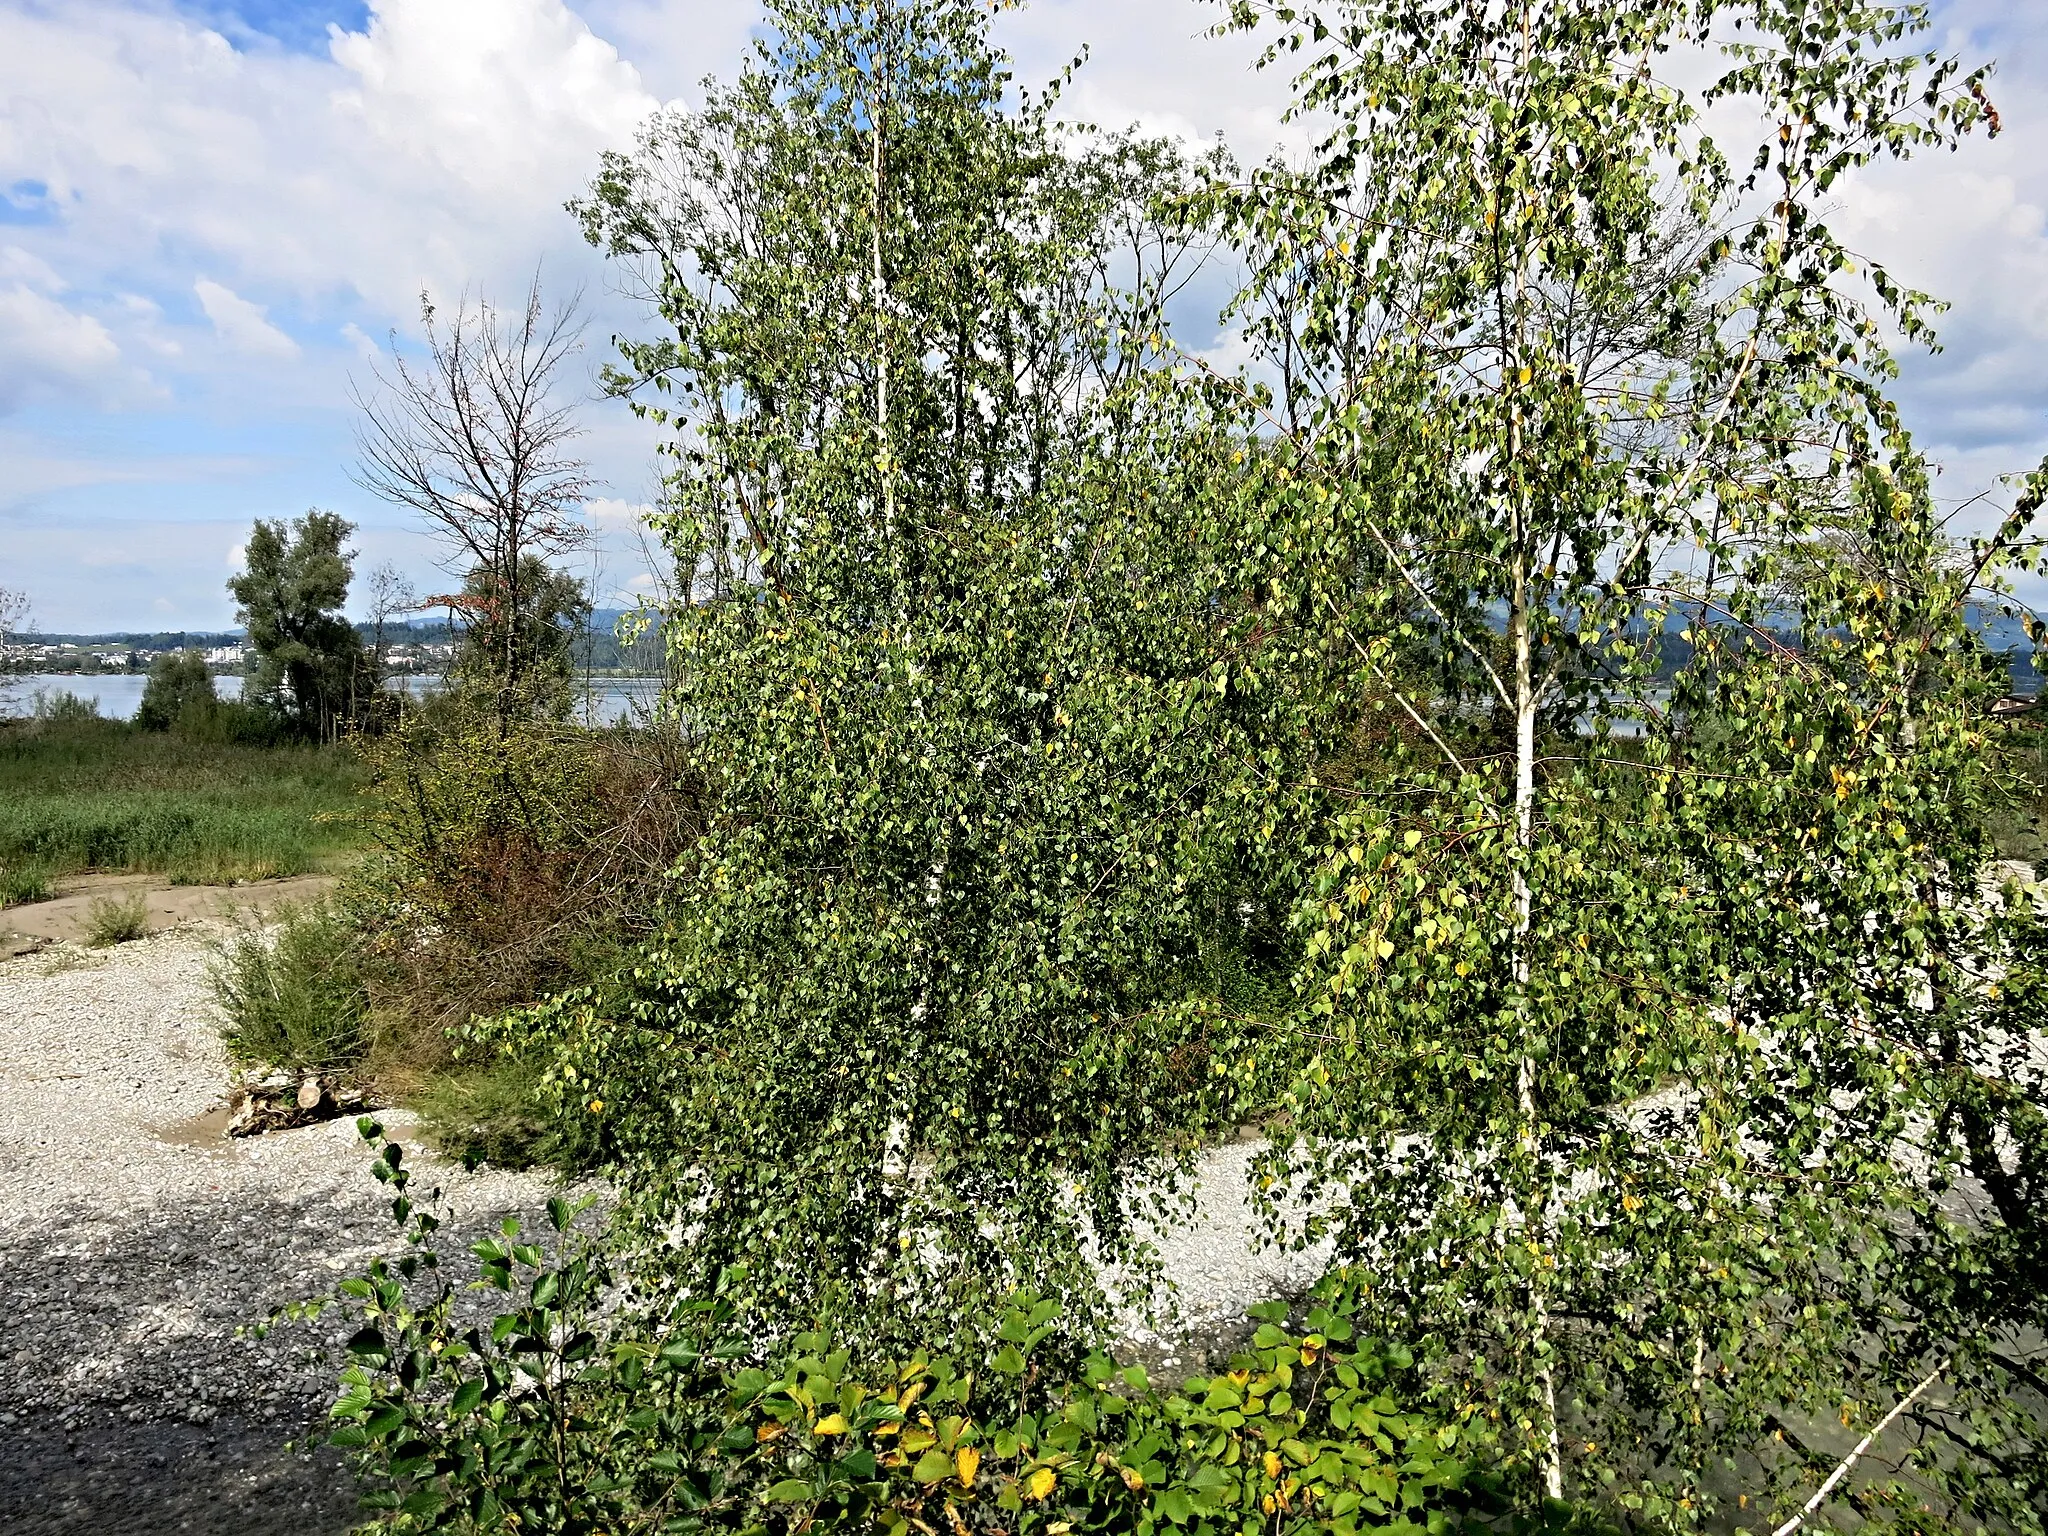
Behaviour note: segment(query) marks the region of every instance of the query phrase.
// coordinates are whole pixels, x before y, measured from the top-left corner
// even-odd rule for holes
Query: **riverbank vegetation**
[[[398,1530],[1333,1532],[1851,1527],[2040,1533],[2048,1524],[2048,1088],[2039,897],[1992,863],[2022,738],[1970,613],[2038,563],[2048,468],[2016,484],[2004,524],[1968,537],[1942,522],[1882,338],[1929,339],[1930,304],[1839,244],[1826,219],[1844,175],[1997,125],[1982,73],[1913,47],[1918,12],[1843,4],[1236,7],[1329,134],[1294,163],[1256,166],[1059,123],[1056,92],[1018,96],[978,4],[777,2],[744,70],[607,158],[574,213],[649,303],[605,380],[672,438],[658,531],[674,561],[669,707],[687,731],[565,732],[514,599],[545,589],[515,530],[561,540],[581,473],[546,387],[569,334],[541,309],[464,311],[376,420],[368,483],[444,529],[486,644],[457,713],[409,719],[369,749],[375,850],[354,887],[356,942],[418,1047],[496,1064],[468,1102],[515,1103],[617,1196],[591,1237],[558,1204],[545,1246],[512,1231],[473,1253],[497,1323],[469,1319],[396,1148],[375,1163],[415,1251],[342,1287],[360,1322],[335,1412]],[[1104,1359],[1122,1327],[1160,1306],[1158,1229],[1184,1219],[1202,1148],[1249,1126],[1264,1239],[1326,1258],[1323,1282],[1260,1311],[1244,1356],[1175,1394]],[[1176,304],[1204,263],[1227,264],[1250,368],[1225,374],[1171,340]],[[481,506],[469,490],[523,432],[546,467],[533,504]],[[1650,60],[1716,48],[1741,29],[1705,96],[1653,80]],[[1763,125],[1756,144],[1716,145],[1699,109],[1727,99]],[[1881,1465],[1849,1448],[1902,1421]]]
[[[92,870],[160,874],[177,883],[214,884],[337,870],[359,843],[353,823],[364,772],[356,755],[346,747],[253,744],[180,732],[155,732],[97,718],[85,709],[46,708],[43,717],[0,723],[0,875],[15,900],[38,899],[65,876]]]

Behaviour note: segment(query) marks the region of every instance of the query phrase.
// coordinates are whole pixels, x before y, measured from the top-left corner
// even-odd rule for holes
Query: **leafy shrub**
[[[795,1531],[1064,1533],[1070,1530],[1205,1535],[1449,1531],[1498,1507],[1486,1467],[1493,1429],[1478,1404],[1445,1419],[1407,1411],[1401,1402],[1409,1364],[1404,1351],[1354,1339],[1344,1285],[1329,1283],[1295,1328],[1280,1302],[1252,1309],[1260,1328],[1227,1371],[1171,1391],[1095,1352],[1077,1360],[1056,1354],[1058,1305],[1020,1301],[971,1357],[859,1362],[825,1333],[797,1334],[756,1365],[718,1285],[647,1315],[619,1307],[607,1244],[572,1229],[581,1206],[550,1200],[548,1246],[526,1240],[515,1219],[476,1248],[482,1286],[506,1299],[496,1317],[468,1319],[432,1245],[438,1219],[411,1201],[401,1148],[385,1143],[376,1167],[415,1251],[341,1284],[340,1299],[362,1319],[350,1342],[333,1437],[376,1488],[367,1501],[388,1531]],[[363,1120],[363,1136],[376,1146],[382,1128]]]
[[[217,702],[213,679],[200,652],[190,649],[158,656],[151,665],[134,722],[140,730],[165,731],[180,723],[185,716],[204,717]]]
[[[595,1159],[596,1147],[585,1117],[566,1117],[553,1112],[542,1094],[543,1066],[529,1054],[493,1052],[464,1057],[430,1075],[404,1098],[417,1114],[424,1134],[439,1150],[468,1164],[484,1162],[507,1168],[554,1166],[567,1170],[586,1167]]]
[[[107,947],[145,937],[148,931],[148,910],[145,896],[139,891],[120,898],[96,898],[88,906],[86,943],[94,947]]]
[[[279,747],[297,740],[292,728],[271,710],[237,700],[214,699],[195,701],[184,708],[175,719],[172,729],[176,734],[192,741],[229,746],[260,747]]]
[[[357,1062],[365,1045],[368,1009],[358,935],[346,916],[331,904],[282,909],[274,927],[246,931],[221,946],[209,975],[215,1001],[224,1021],[223,1038],[232,1057],[292,1069],[341,1067]]]
[[[36,864],[11,863],[0,867],[0,907],[45,900],[52,894],[48,869]]]
[[[657,729],[592,730],[550,721],[501,721],[460,696],[448,695],[405,717],[383,739],[363,745],[372,778],[364,827],[378,851],[350,877],[350,898],[376,955],[375,1002],[393,1021],[392,1052],[412,1051],[411,1069],[422,1074],[447,1064],[452,1033],[474,1017],[523,1006],[607,972],[633,938],[650,929],[667,871],[695,839],[701,800],[678,735]]]

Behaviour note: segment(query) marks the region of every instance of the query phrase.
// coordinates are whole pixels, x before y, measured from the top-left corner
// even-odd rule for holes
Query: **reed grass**
[[[197,741],[171,733],[142,732],[119,722],[85,719],[16,721],[0,731],[0,904],[36,898],[59,876],[90,870],[161,874],[175,883],[220,883],[323,871],[343,861],[359,839],[350,817],[362,778],[358,762],[347,747],[265,746]]]

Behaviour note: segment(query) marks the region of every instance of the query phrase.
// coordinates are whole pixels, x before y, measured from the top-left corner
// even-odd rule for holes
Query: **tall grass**
[[[357,935],[347,918],[333,906],[324,904],[280,911],[271,929],[251,928],[220,947],[210,977],[216,1004],[223,1018],[223,1041],[235,1059],[293,1069],[351,1067],[358,1063],[365,1045],[369,1005]]]
[[[139,731],[119,723],[88,718],[31,720],[0,726],[0,868],[37,872],[42,880],[87,869],[163,874],[175,882],[211,883],[313,872],[332,867],[357,841],[347,821],[362,776],[348,748],[253,745]]]

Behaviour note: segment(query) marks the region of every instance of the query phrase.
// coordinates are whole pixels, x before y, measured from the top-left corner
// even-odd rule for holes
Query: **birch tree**
[[[1159,337],[1163,299],[1199,256],[1166,206],[1187,172],[1164,146],[1055,133],[1045,98],[1015,92],[979,6],[936,0],[826,7],[791,2],[746,72],[696,111],[656,121],[635,154],[610,158],[582,211],[591,234],[638,274],[665,327],[626,344],[613,382],[674,430],[669,536],[692,587],[668,623],[678,713],[697,729],[721,814],[684,870],[672,920],[623,997],[572,999],[549,1017],[565,1052],[564,1101],[602,1123],[656,1233],[685,1209],[699,1232],[689,1265],[747,1264],[747,1303],[767,1323],[831,1315],[852,1340],[915,1346],[985,1323],[1017,1285],[1068,1297],[1071,1328],[1102,1328],[1110,1301],[1090,1254],[1146,1271],[1146,1248],[1127,1197],[1148,1169],[1227,1113],[1213,1064],[1240,1032],[1205,977],[1216,948],[1241,943],[1239,849],[1257,841],[1274,776],[1253,726],[1257,697],[1226,688],[1230,655],[1257,621],[1183,517],[1239,471],[1196,386],[1173,377]]]
[[[1632,1525],[1685,1526],[1810,1493],[1836,1437],[1913,1394],[1914,1482],[1857,1483],[1860,1516],[1929,1506],[2039,1525],[2041,1502],[2022,1395],[2040,1294],[1964,1297],[1987,1254],[2039,1241],[2011,1203],[1975,1226],[1954,1216],[1958,1170],[1988,1189],[2022,1175],[1970,1150],[1960,1084],[2023,1146],[2038,1146],[2039,1079],[2013,1046],[2039,1018],[2015,911],[1979,892],[1990,673],[1963,633],[1963,603],[2013,546],[2016,527],[1945,573],[1923,467],[1889,398],[1886,332],[1925,342],[1931,304],[1840,244],[1823,215],[1844,177],[1875,160],[1942,148],[1995,118],[1977,72],[1918,47],[1924,13],[1892,5],[1393,2],[1232,6],[1230,25],[1270,30],[1268,61],[1296,64],[1296,109],[1331,126],[1308,160],[1212,189],[1255,274],[1244,303],[1279,383],[1244,387],[1265,486],[1247,501],[1246,577],[1264,582],[1276,625],[1311,636],[1412,725],[1406,757],[1331,793],[1325,867],[1301,908],[1309,1064],[1268,1171],[1322,1214],[1275,1230],[1297,1244],[1324,1238],[1383,1329],[1427,1352],[1445,1403],[1506,1430],[1531,1501],[1595,1501]],[[1811,531],[1846,518],[1889,551],[1892,581],[1854,580]],[[1709,103],[1738,105],[1766,125],[1752,153],[1731,154],[1701,126]],[[1668,697],[1655,674],[1670,630],[1694,653]],[[1825,574],[1774,610],[1788,552]],[[1722,52],[1707,89],[1688,93],[1663,72]],[[1946,1360],[1941,1410],[1914,1388]]]

